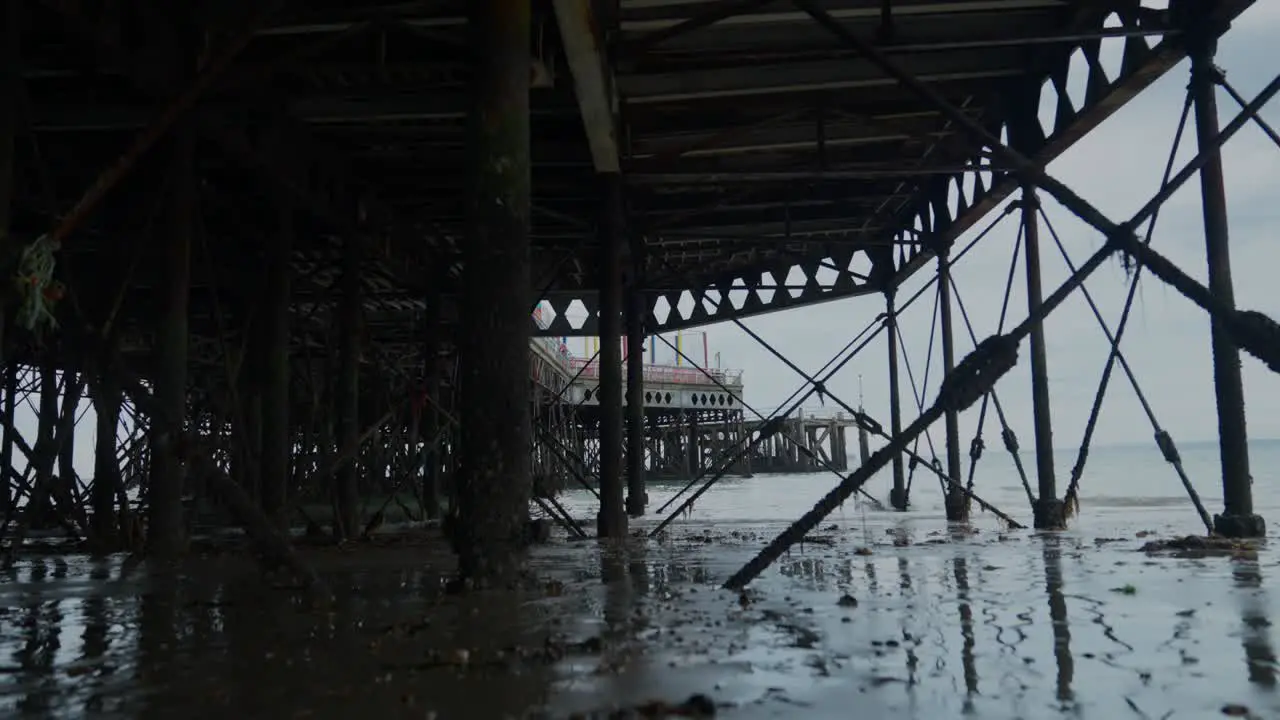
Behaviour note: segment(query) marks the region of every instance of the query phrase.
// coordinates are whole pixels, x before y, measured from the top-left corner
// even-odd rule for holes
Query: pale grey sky
[[[1157,280],[1144,275],[1123,347],[1162,425],[1181,443],[1215,439],[1216,424],[1207,315]],[[1048,169],[1116,221],[1127,219],[1156,191],[1175,130],[1188,77],[1185,61],[1113,116]],[[1280,152],[1260,130],[1250,124],[1225,147],[1224,156],[1237,304],[1280,319],[1280,298],[1272,274],[1280,261],[1275,228],[1280,225]],[[1078,447],[1107,351],[1106,340],[1079,293],[1046,322],[1055,442],[1061,448]],[[871,295],[748,319],[745,323],[808,372],[814,372],[882,310],[882,298]],[[1249,99],[1280,70],[1280,1],[1263,0],[1244,14],[1219,48],[1218,62],[1236,89]],[[1017,230],[1016,217],[1008,218],[953,269],[957,284],[980,339],[994,332]],[[724,367],[745,370],[746,400],[763,412],[781,403],[803,381],[733,324],[707,327],[712,358],[719,351]],[[1206,282],[1204,239],[1198,183],[1192,181],[1163,208],[1152,244],[1196,279]],[[828,384],[833,393],[856,405],[861,374],[867,412],[888,424],[886,345],[880,337]],[[1114,374],[1094,445],[1150,442],[1151,428],[1124,377]],[[1243,358],[1249,429],[1254,438],[1280,438],[1280,379],[1247,354]],[[1029,362],[1025,342],[1018,366],[997,385],[1010,422],[1028,450],[1032,444]],[[1100,236],[1042,194],[1046,210],[1077,265],[1102,243]],[[931,291],[902,316],[902,332],[918,382],[923,374],[932,305]],[[1128,280],[1117,261],[1101,269],[1087,285],[1111,326],[1116,327]],[[1041,251],[1046,296],[1067,276],[1067,269],[1047,231],[1042,230]],[[85,477],[92,475],[93,414],[90,408],[78,433],[77,470]],[[1026,316],[1025,282],[1020,261],[1007,328]],[[958,361],[972,348],[957,307],[955,332]],[[904,367],[902,375],[904,425],[917,414]],[[22,407],[17,421],[28,441],[35,440],[34,414]],[[1117,42],[1104,42],[1104,64],[1112,77],[1119,62]],[[960,417],[965,452],[976,425],[977,408]],[[1189,124],[1179,157],[1179,166],[1195,155],[1193,124]],[[917,274],[899,294],[907,298],[932,275],[933,265]],[[931,403],[940,379],[940,346],[925,394]],[[1218,93],[1223,124],[1237,113],[1233,101]],[[1280,127],[1280,103],[1274,103],[1262,113],[1274,127]],[[987,425],[988,445],[996,441],[999,427],[993,415]],[[1084,93],[1081,75],[1070,83],[1072,98]],[[990,220],[985,219],[956,244],[960,247]],[[581,355],[584,341],[573,338],[569,349]],[[686,350],[700,361],[701,347]],[[670,356],[659,344],[659,358]]]

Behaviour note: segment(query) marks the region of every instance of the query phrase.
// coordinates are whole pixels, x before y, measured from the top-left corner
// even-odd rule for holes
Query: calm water
[[[1177,475],[1153,444],[1146,446],[1117,446],[1091,449],[1080,485],[1080,515],[1073,524],[1084,530],[1112,526],[1117,519],[1129,522],[1158,522],[1161,527],[1195,534],[1204,529]],[[836,484],[835,474],[824,472],[799,475],[759,475],[749,478],[727,477],[698,499],[688,516],[688,521],[768,522],[790,520],[800,516]],[[976,466],[974,493],[1025,524],[1032,524],[1029,505],[1014,462],[997,440],[993,440]],[[1255,509],[1270,521],[1280,523],[1280,440],[1264,440],[1251,443],[1251,463]],[[1178,446],[1188,477],[1211,515],[1222,510],[1221,477],[1216,443],[1190,443]],[[923,520],[944,520],[941,484],[934,473],[917,467],[911,490],[911,509],[906,516]],[[1065,493],[1077,455],[1073,449],[1057,452],[1055,465],[1060,496]],[[594,516],[595,500],[583,490],[570,491],[565,504],[578,517]],[[683,483],[663,483],[649,488],[651,510],[660,507],[678,491]],[[865,487],[869,493],[887,505],[891,474],[886,468]],[[866,508],[851,500],[834,518],[856,519]],[[1036,491],[1033,454],[1023,450],[1022,459],[1032,490]],[[964,477],[968,478],[969,462],[966,446],[963,459]]]
[[[946,528],[936,481],[917,476],[911,513],[875,512],[851,502],[754,582],[745,596],[719,590],[721,583],[835,482],[829,474],[730,479],[709,493],[660,540],[606,544],[557,540],[531,553],[532,580],[520,591],[443,595],[440,580],[452,571],[450,554],[421,534],[402,544],[306,550],[306,556],[333,590],[333,604],[319,606],[236,556],[195,557],[177,570],[136,566],[125,558],[23,557],[0,574],[0,717],[223,718],[401,718],[616,717],[608,709],[706,694],[729,718],[1006,718],[1010,719],[1280,717],[1280,696],[1270,619],[1280,613],[1280,596],[1268,591],[1280,571],[1280,554],[1265,547],[1217,557],[1150,556],[1137,550],[1151,537],[1198,532],[1199,526],[1175,475],[1151,448],[1098,449],[1082,486],[1082,517],[1068,533],[1005,532],[990,515],[975,515],[973,531]],[[989,450],[977,479],[977,491],[1021,520],[1030,516],[1010,460]],[[1280,455],[1276,443],[1257,443],[1254,450],[1257,509],[1273,523],[1280,523],[1280,503],[1266,480]],[[1220,508],[1213,447],[1186,447],[1186,467],[1212,512]],[[567,498],[578,516],[595,514],[582,495]],[[653,487],[654,507],[674,490]],[[1074,458],[1065,452],[1058,465],[1065,477]],[[878,479],[872,494],[886,496],[886,480]],[[653,515],[635,522],[641,530],[658,521]]]

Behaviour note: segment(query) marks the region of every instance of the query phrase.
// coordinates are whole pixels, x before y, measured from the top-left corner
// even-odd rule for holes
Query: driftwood
[[[197,451],[188,453],[187,462],[188,472],[202,478],[222,500],[242,527],[269,568],[284,567],[292,571],[307,583],[310,590],[322,594],[328,594],[323,583],[313,569],[303,561],[287,538],[277,529],[269,518],[253,501],[241,486],[214,464],[208,452]]]

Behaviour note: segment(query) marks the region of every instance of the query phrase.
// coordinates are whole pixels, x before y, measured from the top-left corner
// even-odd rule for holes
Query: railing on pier
[[[726,386],[741,386],[743,373],[739,370],[709,369],[705,371],[695,368],[679,366],[655,365],[645,365],[643,372],[644,382],[649,383],[688,384],[709,385],[714,383],[707,375]],[[590,379],[599,378],[599,359],[589,362],[585,359],[570,357],[569,364],[571,369],[575,374],[581,369],[580,377]]]
[[[743,370],[709,369],[705,371],[692,367],[664,365],[644,365],[644,378],[646,383],[686,384],[691,385],[710,385],[718,382],[726,386],[735,387],[742,385]],[[573,357],[563,339],[551,337],[536,337],[531,340],[536,346],[540,346],[550,356],[560,361],[571,376],[581,372],[579,377],[586,379],[595,379],[599,377],[599,357],[588,362],[586,358]],[[550,323],[539,306],[533,311],[533,319],[539,328],[546,329]]]
[[[804,406],[798,409],[789,416],[793,419],[828,420],[854,420],[853,416],[838,405],[820,406]],[[756,407],[756,411],[767,417],[776,413],[780,414],[791,406],[766,408]],[[759,419],[752,413],[748,413],[746,420],[750,421]]]

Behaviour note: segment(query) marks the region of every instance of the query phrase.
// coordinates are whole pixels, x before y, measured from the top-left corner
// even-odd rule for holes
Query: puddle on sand
[[[1280,717],[1270,623],[1276,605],[1263,580],[1278,559],[1272,551],[1203,558],[1150,557],[1136,550],[1147,540],[1117,533],[1113,542],[1082,534],[951,533],[886,522],[878,526],[831,524],[757,580],[743,597],[717,588],[781,526],[718,523],[712,531],[692,524],[659,540],[610,548],[562,541],[537,549],[529,561],[539,582],[524,591],[441,596],[439,569],[449,565],[439,548],[411,547],[312,552],[336,596],[333,606],[317,611],[289,590],[273,589],[240,558],[193,559],[176,574],[149,573],[114,559],[22,557],[0,580],[0,715],[7,717],[148,717],[395,718],[499,718],[540,712],[555,717],[660,699],[675,703],[701,693],[720,703],[719,717],[857,717],[931,718],[967,715],[995,718],[1191,718],[1219,716],[1228,703],[1244,707],[1255,717]]]

